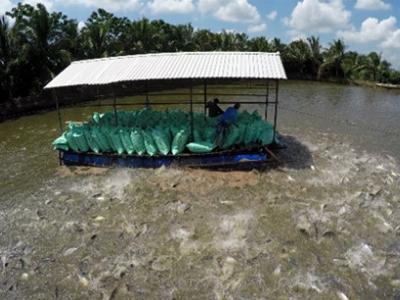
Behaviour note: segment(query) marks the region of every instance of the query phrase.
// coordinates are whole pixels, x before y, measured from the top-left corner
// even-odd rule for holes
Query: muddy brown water
[[[400,92],[366,88],[294,81],[283,83],[281,87],[278,127],[288,148],[280,153],[283,162],[279,167],[265,170],[223,172],[215,171],[179,169],[137,170],[58,167],[57,154],[51,150],[50,143],[58,135],[56,112],[50,112],[0,123],[0,298],[12,299],[249,299],[397,299],[400,295],[400,236],[399,140]],[[63,120],[85,120],[94,108],[69,108],[62,111]],[[262,113],[262,107],[250,106],[249,110],[259,109]]]

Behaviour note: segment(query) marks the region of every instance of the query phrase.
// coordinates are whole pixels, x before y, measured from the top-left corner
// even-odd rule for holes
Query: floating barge
[[[202,106],[206,115],[206,103],[214,97],[235,98],[230,101],[220,101],[220,104],[228,104],[239,103],[243,106],[248,105],[264,107],[264,117],[266,121],[271,113],[275,142],[278,110],[279,81],[287,79],[279,53],[249,52],[184,52],[180,53],[167,53],[136,55],[87,60],[74,62],[44,87],[52,91],[58,113],[60,132],[65,130],[59,104],[65,105],[78,99],[89,100],[86,104],[77,104],[83,107],[112,107],[117,119],[117,108],[130,106],[141,107],[180,105],[187,105],[191,116],[190,120],[191,140],[193,140],[193,116],[194,106]],[[201,154],[183,153],[176,155],[158,155],[154,156],[144,155],[120,155],[112,153],[102,153],[98,154],[89,152],[81,153],[59,150],[60,164],[106,167],[113,166],[136,168],[157,168],[163,166],[219,167],[249,164],[263,164],[277,159],[269,147],[260,147],[242,148]],[[160,96],[185,97],[180,101],[153,101],[149,98]],[[164,93],[168,89],[183,89],[188,92]],[[116,100],[130,95],[129,102]],[[239,93],[234,91],[239,83],[242,87]],[[100,99],[114,99],[111,103],[102,101]],[[201,97],[203,101],[195,101],[193,97]],[[240,97],[246,97],[246,101],[236,101]],[[219,85],[224,85],[224,88],[215,88]],[[95,98],[99,101],[89,101]],[[131,100],[138,97],[138,101]]]
[[[135,168],[158,168],[162,166],[170,167],[171,166],[197,167],[201,168],[222,167],[254,166],[274,160],[272,156],[265,151],[227,151],[215,152],[204,154],[193,154],[167,155],[149,156],[129,155],[85,153],[79,153],[59,150],[60,160],[64,165],[71,166],[111,167],[113,166]]]

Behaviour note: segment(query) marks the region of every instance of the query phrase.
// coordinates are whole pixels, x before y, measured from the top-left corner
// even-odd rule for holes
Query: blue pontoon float
[[[45,89],[52,91],[58,113],[60,131],[63,132],[64,128],[60,107],[79,102],[78,106],[91,107],[111,106],[117,118],[117,108],[132,106],[138,107],[187,105],[191,116],[190,125],[193,139],[193,113],[196,106],[202,106],[205,115],[207,101],[218,96],[231,101],[220,101],[221,104],[239,103],[243,106],[248,105],[258,109],[263,105],[265,121],[271,113],[275,142],[276,133],[278,106],[279,81],[287,79],[279,53],[249,52],[182,52],[180,53],[164,53],[126,56],[87,60],[74,62],[46,85]],[[112,153],[81,153],[59,150],[60,163],[67,165],[97,166],[102,167],[115,166],[135,168],[157,168],[163,166],[220,167],[250,164],[263,164],[277,159],[271,147],[254,146],[202,154],[184,153],[177,155],[159,155],[155,156],[141,155],[120,155]],[[151,97],[161,96],[173,96],[185,100],[165,101],[151,101]],[[129,95],[129,101],[116,101]],[[178,91],[180,92],[165,92],[166,90]],[[237,99],[247,97],[242,102]],[[112,99],[111,103],[103,99]],[[197,101],[200,96],[202,101]]]

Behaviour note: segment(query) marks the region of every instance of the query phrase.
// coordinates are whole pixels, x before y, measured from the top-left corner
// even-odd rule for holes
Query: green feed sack
[[[259,122],[252,122],[247,125],[246,128],[243,143],[244,141],[244,144],[248,145],[256,142],[260,134],[261,129],[260,126]]]
[[[204,140],[202,137],[201,132],[199,129],[195,129],[194,128],[193,133],[194,142],[200,142]]]
[[[69,146],[66,144],[56,144],[55,146],[54,144],[54,148],[55,150],[59,150],[68,151],[69,150]]]
[[[254,139],[254,134],[252,126],[252,124],[247,124],[245,129],[244,134],[243,142],[246,146],[247,145],[251,144],[253,139]]]
[[[216,146],[212,143],[204,142],[200,142],[198,143],[190,143],[186,145],[190,152],[195,153],[207,153],[212,152],[215,147]]]
[[[100,114],[98,112],[94,112],[92,117],[92,121],[96,124],[100,124],[101,118]]]
[[[207,117],[206,119],[206,123],[208,127],[216,127],[218,125],[219,121],[220,118],[218,117],[210,118],[212,117]]]
[[[119,154],[123,154],[125,150],[120,137],[118,129],[114,129],[109,131],[109,135],[112,141],[114,147],[113,150]]]
[[[151,156],[156,155],[158,152],[158,150],[151,133],[145,130],[143,130],[142,133],[144,139],[144,143],[146,150],[147,154]]]
[[[91,129],[88,127],[84,127],[86,128],[83,128],[84,135],[88,144],[89,147],[91,151],[96,152],[94,153],[99,153],[100,151],[100,147],[96,140],[93,136]]]
[[[157,148],[161,154],[166,155],[170,152],[171,146],[171,139],[170,134],[168,128],[167,130],[160,127],[158,127],[152,130],[152,136]]]
[[[69,148],[76,152],[80,152],[79,147],[75,140],[75,138],[73,136],[73,132],[71,131],[67,131],[67,133],[65,135],[66,138],[68,143]]]
[[[120,129],[119,132],[120,138],[125,151],[130,155],[134,153],[135,150],[132,143],[130,136],[130,132],[128,129],[124,128],[122,129]]]
[[[244,144],[244,140],[246,131],[246,125],[244,124],[239,124],[238,126],[239,132],[239,136],[237,140],[237,144],[239,145],[240,144]]]
[[[67,151],[69,150],[68,142],[65,136],[65,133],[62,134],[62,135],[55,140],[54,140],[52,144],[54,148],[55,149]]]
[[[242,111],[244,112],[239,112],[238,117],[238,123],[248,124],[251,120],[251,114],[246,111]]]
[[[89,151],[89,146],[84,135],[83,130],[73,130],[72,132],[72,136],[74,140],[77,145],[80,152],[85,152]]]
[[[183,129],[179,131],[174,137],[171,148],[172,148],[172,154],[175,155],[179,154],[183,152],[187,143],[189,139],[189,134],[188,130],[184,129]]]
[[[170,126],[169,130],[171,134],[172,138],[173,139],[180,131],[184,130],[188,132],[190,131],[189,126]]]
[[[139,155],[143,155],[146,151],[145,145],[144,143],[144,139],[142,134],[142,130],[138,129],[133,129],[130,135],[133,147],[135,152]]]
[[[112,132],[114,127],[108,126],[109,125],[100,127],[101,131],[101,132],[106,139],[108,144],[110,148],[110,151],[116,151],[117,147],[114,143],[112,136]]]
[[[188,121],[188,114],[180,110],[174,109],[172,110],[168,110],[167,113],[167,117],[172,125],[177,126],[182,126],[182,125],[187,123]]]
[[[216,138],[216,134],[217,132],[216,127],[205,127],[203,131],[203,136],[205,141],[212,143],[214,142]]]
[[[222,146],[223,149],[227,149],[235,145],[238,141],[240,137],[240,132],[241,134],[239,127],[235,126],[236,125],[231,125],[228,129],[228,131],[224,138]]]
[[[80,126],[81,124],[77,122],[69,121],[67,121],[67,124],[68,130],[73,130],[75,128]]]
[[[259,137],[259,140],[262,145],[269,145],[273,142],[273,138],[274,134],[273,133],[273,129],[272,129],[268,127],[264,127]]]
[[[262,120],[262,119],[257,110],[256,110],[251,114],[252,120],[258,121],[256,120]]]
[[[107,152],[111,150],[111,147],[106,136],[101,130],[99,127],[93,127],[91,128],[92,132],[92,136],[96,141],[100,148],[101,152]]]

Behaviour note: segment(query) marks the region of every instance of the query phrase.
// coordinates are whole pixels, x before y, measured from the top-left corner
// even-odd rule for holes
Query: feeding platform
[[[172,155],[169,150],[151,151],[147,153],[130,151],[127,142],[123,143],[126,151],[119,151],[113,142],[114,147],[103,147],[103,152],[92,146],[82,151],[77,147],[67,147],[59,149],[60,162],[67,165],[108,166],[115,166],[139,168],[181,165],[195,167],[230,166],[240,164],[264,163],[274,160],[275,156],[268,146],[276,141],[276,134],[278,106],[279,82],[286,77],[279,53],[231,52],[192,52],[188,53],[165,53],[127,56],[87,60],[74,62],[50,82],[44,89],[52,89],[58,112],[60,131],[65,132],[59,104],[66,105],[79,99],[88,102],[79,106],[96,107],[110,106],[114,115],[113,126],[117,127],[126,126],[118,130],[117,138],[124,141],[123,134],[130,136],[137,129],[146,137],[147,124],[133,122],[134,126],[119,119],[119,113],[123,107],[142,107],[146,109],[157,106],[167,107],[171,105],[188,106],[186,122],[187,134],[185,145]],[[194,153],[190,145],[198,141],[198,130],[211,124],[199,121],[206,120],[207,102],[217,97],[224,99],[220,104],[240,103],[244,109],[247,105],[257,109],[264,108],[264,125],[258,120],[262,129],[270,130],[272,134],[260,132],[251,140],[232,143],[227,147],[218,146],[208,153]],[[173,101],[153,100],[155,97],[182,98]],[[246,129],[242,128],[249,136],[254,130],[249,123]],[[92,133],[82,133],[90,145]],[[131,96],[129,102],[118,100],[127,96]],[[177,132],[170,128],[169,134],[176,137]],[[157,127],[165,127],[162,120],[158,122]],[[199,118],[199,110],[204,110],[204,116]],[[237,126],[231,125],[230,131],[235,131]],[[268,137],[272,141],[260,143]],[[100,100],[112,98],[112,102]],[[113,129],[110,135],[114,135],[117,129]],[[165,90],[172,90],[180,92],[165,92]]]

